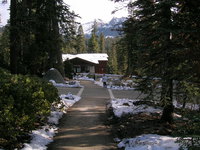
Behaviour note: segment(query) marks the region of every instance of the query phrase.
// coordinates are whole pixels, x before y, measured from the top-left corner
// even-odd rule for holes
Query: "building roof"
[[[96,64],[99,64],[99,61],[108,61],[108,55],[105,53],[84,53],[82,54],[74,54],[76,55],[70,54],[62,54],[62,57],[63,61],[66,61],[67,59],[70,60],[77,58],[88,61],[89,62]]]

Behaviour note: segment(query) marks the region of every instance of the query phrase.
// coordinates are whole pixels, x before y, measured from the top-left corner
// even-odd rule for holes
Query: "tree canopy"
[[[69,6],[64,3],[63,0],[51,0],[47,1],[41,0],[31,0],[33,1],[25,0],[18,1],[16,0],[11,0],[10,13],[10,56],[11,60],[10,64],[11,72],[16,73],[26,74],[28,73],[40,75],[47,70],[52,67],[57,68],[64,75],[61,53],[62,54],[61,48],[62,40],[62,36],[70,36],[73,31],[73,27],[74,19],[76,15],[70,11]]]
[[[194,86],[199,80],[199,57],[199,38],[200,32],[199,28],[200,22],[199,18],[200,10],[199,5],[194,0],[190,1],[168,0],[137,0],[128,4],[130,14],[128,18],[124,23],[123,28],[122,26],[123,37],[120,41],[121,45],[118,49],[122,46],[126,55],[127,63],[126,74],[130,75],[134,74],[141,77],[141,79],[138,85],[143,92],[148,94],[150,99],[158,100],[159,98],[161,104],[164,108],[162,119],[163,121],[172,122],[173,120],[172,114],[173,112],[173,97],[178,89],[174,88],[177,83],[182,84],[188,82]],[[113,0],[117,2],[121,0]],[[161,86],[161,90],[157,87]],[[189,88],[188,86],[183,88]]]

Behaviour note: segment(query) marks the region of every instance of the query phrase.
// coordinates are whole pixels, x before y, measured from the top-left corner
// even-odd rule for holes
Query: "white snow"
[[[103,84],[102,79],[101,77],[99,81],[95,81],[94,84],[98,85],[102,87],[103,87]]]
[[[112,84],[112,82],[108,81],[107,83],[107,87],[108,89],[117,90],[132,90],[136,89],[128,86],[128,82],[129,82],[131,81],[125,82],[123,82],[124,86],[117,86]],[[102,87],[103,87],[103,84],[102,79],[101,77],[99,81],[95,81],[94,84],[98,85]],[[109,77],[107,78],[111,78],[113,77]]]
[[[81,86],[79,81],[75,81],[64,84],[62,83],[57,83],[53,80],[49,80],[49,82],[50,82],[56,87],[62,87],[75,88],[84,87],[82,86]]]
[[[114,140],[119,143],[118,146],[119,148],[123,148],[126,150],[179,150],[180,147],[178,143],[176,143],[177,138],[175,138],[168,136],[162,136],[154,134],[143,134],[145,135],[141,135],[134,138],[128,138],[120,140],[119,138],[115,138]],[[114,99],[112,100],[111,101],[111,106],[113,109],[114,114],[118,117],[122,117],[125,114],[134,114],[143,113],[147,114],[156,113],[160,114],[162,111],[161,109],[150,106],[143,104],[139,105],[135,105],[132,103],[137,102],[140,100],[122,99]],[[181,117],[180,115],[174,114],[175,117]]]
[[[113,113],[114,111],[115,116],[120,117],[125,114],[133,114],[144,113],[148,114],[153,113],[161,113],[162,111],[161,109],[155,108],[154,107],[143,104],[144,105],[135,105],[132,103],[139,101],[139,100],[123,99],[114,99],[112,100],[111,101],[111,106],[113,109]]]
[[[185,106],[186,109],[195,110],[199,110],[200,108],[199,109],[200,104],[198,104],[186,103]],[[173,104],[176,108],[182,108],[182,104],[181,104],[176,101],[174,101]]]
[[[75,55],[69,54],[62,54],[62,57],[63,61],[69,60],[77,58],[90,62],[95,64],[99,64],[99,61],[108,61],[108,55],[105,53],[85,53],[81,54],[77,54]]]
[[[177,138],[175,138],[167,136],[162,136],[154,134],[146,134],[144,135],[138,136],[134,138],[124,139],[118,144],[119,149],[120,148],[125,148],[125,150],[177,150],[179,149],[179,145],[180,144],[176,143]]]
[[[70,94],[65,95],[65,94],[60,95],[61,101],[60,99],[60,103],[56,104],[53,105],[53,110],[48,118],[48,123],[46,126],[42,126],[41,129],[33,130],[31,134],[32,140],[31,139],[30,143],[26,143],[24,144],[24,148],[21,150],[45,150],[47,149],[46,145],[53,141],[53,137],[57,131],[58,128],[56,126],[59,122],[59,120],[62,116],[65,112],[66,114],[67,109],[73,105],[75,103],[81,99],[81,98],[75,95],[73,95],[69,93]]]
[[[85,34],[89,34],[90,35],[93,28],[94,22],[94,20],[83,24],[82,23],[83,30]],[[104,20],[99,19],[95,19],[97,23],[98,28],[103,26],[107,23],[102,21]]]
[[[106,87],[114,90],[134,90],[136,88],[132,88],[128,86],[111,86],[109,85]]]
[[[95,80],[92,78],[90,78],[86,76],[77,76],[76,79],[80,80],[93,81]]]
[[[60,95],[60,97],[62,100],[61,101],[64,105],[64,110],[66,110],[70,107],[74,105],[74,103],[75,103],[80,100],[80,97],[75,95],[73,95],[70,93],[67,95],[63,95],[65,94]]]
[[[31,135],[32,139],[30,144],[26,143],[24,144],[24,148],[21,150],[45,150],[47,149],[46,145],[53,141],[53,137],[55,134],[57,130],[58,129],[54,126],[52,126],[46,125],[48,126],[44,126],[40,129],[34,130]]]
[[[50,70],[53,71],[51,70],[55,70],[55,68],[51,68]]]

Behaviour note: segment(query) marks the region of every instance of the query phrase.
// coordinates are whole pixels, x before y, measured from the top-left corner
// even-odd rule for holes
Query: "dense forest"
[[[200,56],[199,49],[200,29],[199,31],[200,22],[199,18],[200,6],[196,1],[163,0],[159,1],[155,0],[155,1],[138,0],[128,5],[130,13],[129,18],[125,21],[122,30],[124,34],[118,45],[123,46],[123,53],[126,53],[125,61],[127,65],[126,72],[127,75],[136,75],[141,77],[141,80],[138,82],[140,89],[149,94],[151,99],[157,98],[158,92],[160,101],[164,106],[164,110],[162,118],[163,120],[171,122],[172,121],[173,103],[173,97],[175,93],[181,96],[184,92],[184,99],[192,100],[197,95],[199,95],[197,91],[193,89],[199,88],[199,78],[200,74],[199,69],[200,65],[199,56]],[[158,91],[158,85],[162,85],[162,89]],[[159,79],[152,83],[155,78]],[[176,89],[173,88],[176,84]]]
[[[156,101],[164,108],[161,119],[164,122],[172,123],[174,110],[173,101],[178,98],[182,103],[191,102],[199,105],[200,91],[200,17],[200,0],[137,0],[128,3],[129,16],[119,29],[121,36],[113,38],[104,36],[103,33],[97,36],[97,25],[95,20],[94,22],[90,38],[85,37],[82,25],[74,20],[78,16],[75,12],[71,11],[69,6],[61,0],[11,0],[10,11],[10,19],[7,25],[1,28],[0,33],[0,67],[3,68],[4,76],[7,80],[4,69],[10,70],[9,77],[12,74],[21,74],[19,79],[13,80],[13,82],[22,78],[26,81],[28,77],[21,77],[21,75],[35,75],[41,77],[43,73],[52,68],[57,68],[64,76],[64,66],[62,60],[62,53],[68,53],[72,54],[83,53],[108,53],[109,57],[108,68],[107,73],[112,73],[121,74],[127,77],[136,77],[137,89],[141,91],[147,95],[146,99]],[[193,125],[182,131],[186,135],[193,135],[199,137],[199,116],[191,114],[190,118]],[[6,135],[0,138],[6,139],[13,138]],[[111,0],[117,3],[125,0]],[[6,83],[5,79],[1,79],[1,83]],[[41,86],[37,78],[35,83]],[[15,137],[11,140],[15,141],[17,137]],[[56,93],[52,96],[56,97]],[[1,87],[6,89],[8,87]],[[9,98],[10,101],[14,100]],[[6,97],[0,97],[1,99]]]
[[[173,113],[175,109],[173,104],[174,100],[180,100],[184,104],[189,102],[193,103],[200,104],[199,98],[200,98],[200,87],[199,83],[200,79],[200,50],[199,52],[200,46],[200,1],[192,0],[186,0],[182,1],[178,0],[137,0],[128,4],[130,15],[124,23],[122,28],[123,36],[118,42],[117,55],[121,53],[126,54],[120,63],[125,62],[126,66],[126,75],[136,75],[137,77],[138,89],[149,95],[145,98],[149,100],[158,101],[163,108],[164,108],[161,119],[162,121],[172,123],[173,121]],[[188,128],[181,131],[180,135],[187,136],[188,134],[199,135],[198,128],[199,124],[194,122],[200,118],[198,117],[194,119],[197,114],[188,113],[192,119],[191,124],[193,125],[186,125]],[[122,0],[114,0],[116,3]],[[195,140],[198,141],[198,135]]]

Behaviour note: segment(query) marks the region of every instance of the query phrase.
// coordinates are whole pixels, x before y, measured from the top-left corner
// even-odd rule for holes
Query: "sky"
[[[65,3],[69,5],[71,10],[72,10],[81,17],[81,19],[77,19],[78,22],[84,23],[88,22],[93,21],[96,19],[100,19],[104,21],[105,22],[109,22],[113,17],[117,17],[117,18],[121,17],[125,17],[128,15],[126,7],[112,15],[112,11],[116,10],[116,8],[122,8],[124,4],[125,3],[115,3],[109,0],[64,0]],[[8,8],[9,10],[9,4],[0,4],[0,8],[1,20],[0,26],[5,25],[9,17],[9,13]],[[1,3],[1,0],[0,1]]]
[[[96,19],[100,19],[106,22],[110,21],[113,17],[117,17],[117,18],[121,17],[125,17],[128,15],[127,10],[128,9],[124,8],[114,14],[112,14],[112,10],[113,11],[117,8],[122,8],[124,4],[125,3],[115,3],[109,0],[64,0],[66,4],[70,5],[71,10],[75,11],[75,13],[79,14],[79,15],[81,18],[80,22],[83,23],[93,21]]]
[[[6,24],[7,22],[8,17],[9,19],[9,13],[8,8],[9,10],[9,4],[1,4],[0,2],[0,13],[1,17],[0,18],[1,18],[0,25],[1,26]],[[1,3],[1,0],[0,1]]]

